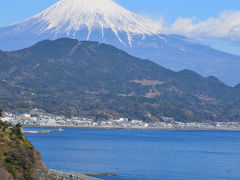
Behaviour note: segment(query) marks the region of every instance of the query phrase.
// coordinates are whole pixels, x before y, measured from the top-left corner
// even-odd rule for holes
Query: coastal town
[[[167,129],[172,130],[170,129],[202,130],[214,129],[219,130],[240,130],[240,122],[212,122],[208,123],[190,122],[179,122],[170,117],[162,117],[163,121],[159,122],[145,122],[141,120],[130,120],[126,118],[113,119],[97,121],[95,120],[82,117],[68,117],[50,114],[37,110],[39,109],[34,109],[27,113],[4,113],[4,118],[3,116],[2,121],[6,121],[15,124],[21,124],[25,127],[53,127],[86,128],[94,128],[117,129]]]

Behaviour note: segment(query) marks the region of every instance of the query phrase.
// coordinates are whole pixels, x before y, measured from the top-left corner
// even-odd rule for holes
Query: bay
[[[49,169],[54,169],[69,172],[98,173],[114,173],[119,174],[115,177],[104,177],[101,179],[110,180],[198,180],[217,180],[219,179],[240,180],[240,132],[230,131],[163,131],[141,130],[120,130],[74,129],[65,129],[61,132],[48,134],[26,135],[30,141],[41,154],[44,162]]]

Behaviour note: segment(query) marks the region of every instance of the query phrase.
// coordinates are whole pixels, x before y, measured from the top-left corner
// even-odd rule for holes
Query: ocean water
[[[114,173],[119,174],[115,177],[106,177],[101,179],[110,180],[240,180],[240,132],[226,131],[161,131],[139,130],[100,130],[78,129],[64,129],[64,132],[52,133],[53,134],[26,135],[30,141],[41,154],[44,162],[49,169],[53,169],[70,172],[105,173]]]

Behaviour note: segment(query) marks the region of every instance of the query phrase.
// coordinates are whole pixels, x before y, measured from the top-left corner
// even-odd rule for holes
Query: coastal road
[[[85,174],[77,173],[67,173],[59,171],[54,170],[50,170],[51,175],[55,178],[58,179],[71,180],[69,179],[74,180],[102,180],[97,178],[96,178],[84,175]]]

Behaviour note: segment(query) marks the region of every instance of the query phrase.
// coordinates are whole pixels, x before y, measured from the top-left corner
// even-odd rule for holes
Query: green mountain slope
[[[0,105],[9,111],[25,111],[32,108],[40,108],[51,113],[62,114],[70,116],[75,116],[80,115],[100,119],[124,117],[154,121],[161,121],[161,116],[173,117],[179,121],[240,121],[239,113],[240,109],[239,101],[240,97],[238,89],[229,87],[213,77],[205,78],[189,70],[184,70],[179,72],[175,72],[164,68],[148,60],[142,60],[131,56],[124,52],[106,44],[100,44],[96,42],[80,42],[76,40],[68,39],[60,39],[55,41],[48,40],[40,42],[29,48],[12,52],[0,52]]]

